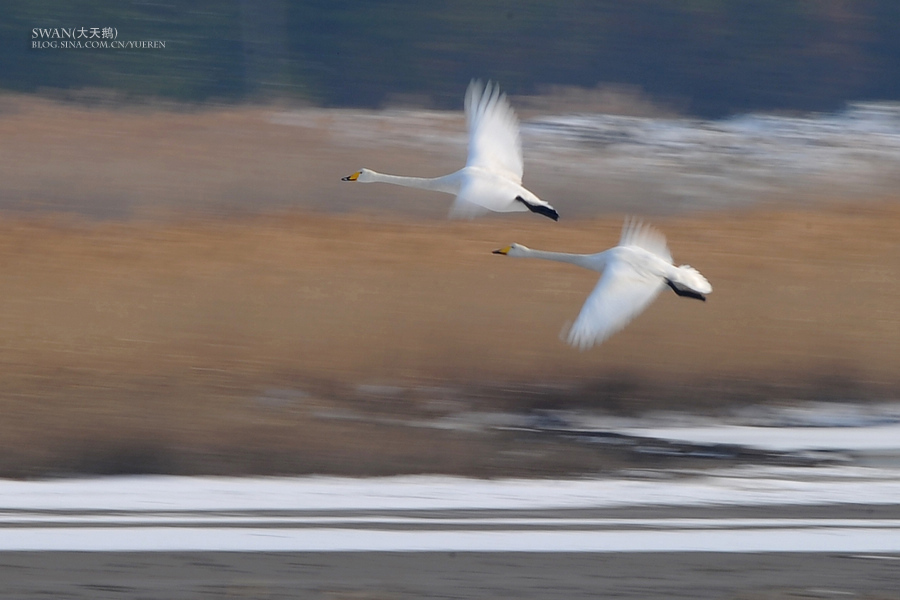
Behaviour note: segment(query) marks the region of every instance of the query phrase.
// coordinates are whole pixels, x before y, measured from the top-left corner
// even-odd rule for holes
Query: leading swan
[[[485,85],[474,79],[468,87],[465,98],[465,111],[469,133],[468,158],[465,167],[449,175],[433,178],[409,177],[384,174],[364,168],[342,179],[343,181],[380,182],[453,194],[456,198],[451,210],[451,216],[471,218],[489,211],[502,212],[532,211],[558,221],[558,213],[552,206],[521,185],[523,173],[523,161],[518,120],[505,95],[499,91],[499,86],[490,82]]]
[[[712,286],[697,270],[687,265],[674,266],[665,238],[660,232],[635,220],[626,220],[619,244],[615,247],[596,254],[571,254],[533,250],[517,243],[494,251],[493,253],[515,257],[537,258],[568,263],[603,273],[600,280],[585,302],[568,335],[568,343],[583,350],[600,343],[621,329],[648,306],[665,286],[669,286],[677,295],[705,301],[705,295],[712,292]]]

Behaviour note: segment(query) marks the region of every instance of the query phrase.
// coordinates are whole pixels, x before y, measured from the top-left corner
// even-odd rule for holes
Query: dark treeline
[[[320,105],[376,107],[397,96],[413,96],[439,107],[459,107],[463,87],[472,76],[497,79],[512,94],[533,94],[548,84],[595,88],[598,84],[626,84],[691,113],[708,116],[751,110],[820,110],[840,107],[845,101],[865,99],[900,99],[900,2],[893,0],[462,0],[196,0],[189,2],[126,0],[47,0],[0,4],[3,50],[0,54],[0,88],[27,92],[109,88],[125,98],[170,98],[185,102],[234,101],[275,96],[302,98]],[[165,41],[165,49],[33,49],[35,28],[116,28],[118,41]]]

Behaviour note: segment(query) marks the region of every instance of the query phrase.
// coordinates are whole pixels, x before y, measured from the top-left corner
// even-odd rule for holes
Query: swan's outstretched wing
[[[523,172],[523,161],[518,120],[505,95],[499,91],[499,86],[490,82],[485,85],[474,79],[468,87],[465,98],[465,111],[467,119],[469,134],[468,157],[466,166],[475,166],[499,172],[511,178],[517,183],[521,183]]]
[[[569,332],[568,340],[570,344],[583,350],[600,343],[621,329],[653,301],[665,285],[663,279],[642,274],[622,260],[611,260],[607,265],[599,281],[585,302],[580,313]]]
[[[637,219],[632,217],[626,218],[623,228],[619,244],[619,246],[636,246],[644,249],[656,255],[662,259],[670,263],[672,262],[672,257],[667,245],[666,238],[660,231],[649,225],[643,223]]]

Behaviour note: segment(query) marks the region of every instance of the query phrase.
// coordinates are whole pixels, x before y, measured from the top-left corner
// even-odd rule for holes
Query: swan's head
[[[370,182],[374,180],[372,176],[373,172],[368,169],[364,168],[348,176],[342,178],[342,181],[351,181]]]
[[[511,256],[515,257],[518,256],[524,256],[528,251],[530,249],[523,245],[514,243],[510,245],[493,251],[492,253],[497,254]]]

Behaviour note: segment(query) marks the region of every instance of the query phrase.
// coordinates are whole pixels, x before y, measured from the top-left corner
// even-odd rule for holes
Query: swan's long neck
[[[369,181],[385,183],[453,194],[457,194],[459,190],[459,184],[458,177],[454,174],[433,178],[410,177],[393,175],[375,172],[371,172]]]
[[[563,253],[528,249],[520,251],[519,257],[534,258],[567,263],[593,270],[600,270],[605,264],[605,258],[604,253],[590,255]]]

